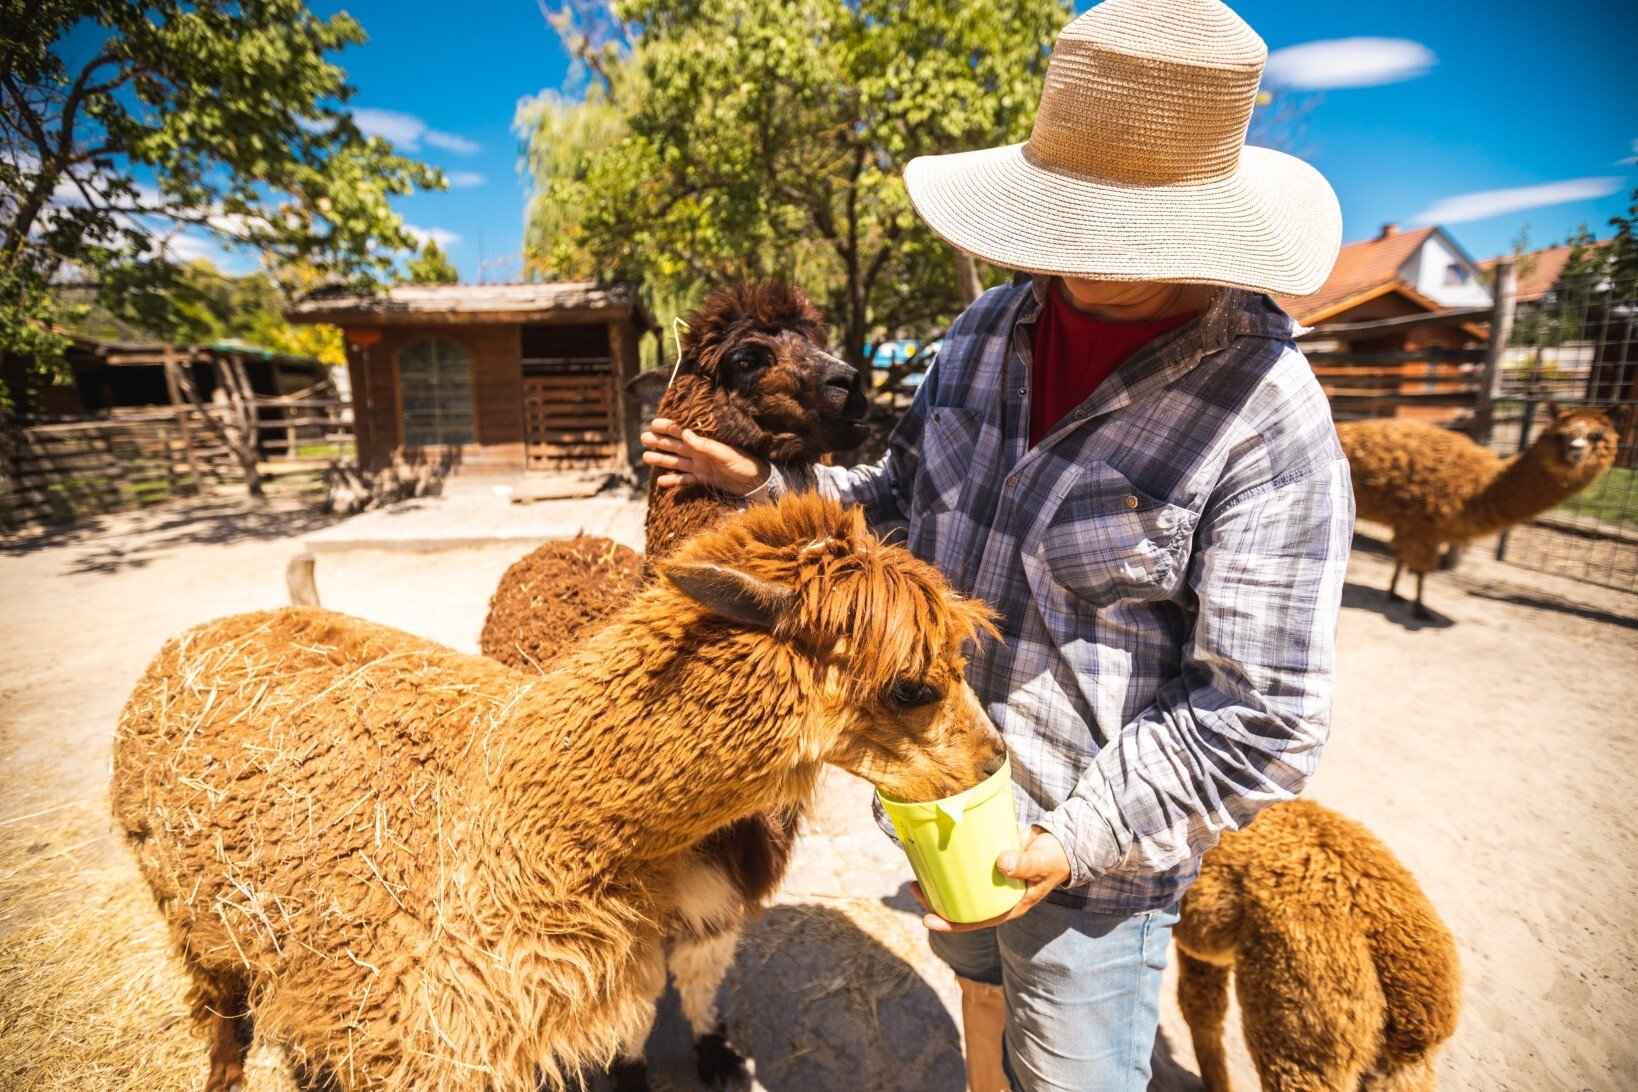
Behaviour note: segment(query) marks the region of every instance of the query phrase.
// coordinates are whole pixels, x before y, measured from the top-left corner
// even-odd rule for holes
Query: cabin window
[[[406,447],[457,446],[473,442],[471,356],[463,347],[448,339],[433,337],[419,340],[404,347],[399,354],[400,389],[403,420],[403,442]]]

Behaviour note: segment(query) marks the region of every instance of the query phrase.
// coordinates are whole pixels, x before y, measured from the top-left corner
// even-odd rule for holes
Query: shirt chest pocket
[[[1049,578],[1074,596],[1100,607],[1131,600],[1160,600],[1174,595],[1185,577],[1197,515],[1188,509],[1159,500],[1135,488],[1121,473],[1104,464],[1093,464],[1072,485],[1028,548]]]
[[[971,409],[935,407],[927,412],[920,444],[920,463],[911,489],[912,514],[918,517],[931,517],[956,509],[964,487],[970,478],[984,413]]]

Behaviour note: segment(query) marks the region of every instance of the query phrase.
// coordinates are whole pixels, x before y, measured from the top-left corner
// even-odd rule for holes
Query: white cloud
[[[407,151],[417,151],[423,143],[438,148],[460,154],[472,154],[480,150],[480,146],[460,135],[432,129],[421,118],[403,112],[374,108],[360,108],[353,111],[353,120],[362,133],[372,136],[380,136]]]
[[[471,171],[449,171],[445,176],[451,188],[475,188],[485,185],[486,179],[483,174]]]
[[[1628,156],[1616,161],[1616,165],[1621,166],[1629,166],[1638,165],[1638,138],[1632,141],[1631,147],[1634,154]]]
[[[461,234],[439,227],[425,228],[405,223],[405,231],[416,241],[419,246],[424,246],[429,240],[437,242],[440,248],[446,250],[461,240]]]
[[[1411,40],[1373,37],[1355,37],[1304,43],[1275,51],[1269,55],[1264,73],[1266,82],[1306,91],[1367,87],[1407,81],[1424,75],[1436,64],[1437,58],[1427,46]]]
[[[428,129],[425,135],[425,142],[431,146],[462,155],[474,154],[482,149],[479,144],[457,134],[447,133],[438,130]]]
[[[1481,191],[1448,197],[1436,202],[1413,218],[1416,224],[1451,224],[1480,220],[1500,215],[1576,201],[1604,197],[1622,188],[1623,180],[1617,177],[1592,177],[1521,187]]]

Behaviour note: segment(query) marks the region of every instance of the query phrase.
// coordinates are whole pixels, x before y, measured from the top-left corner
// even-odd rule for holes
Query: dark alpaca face
[[[815,461],[821,454],[855,448],[868,434],[862,422],[868,407],[859,370],[827,352],[827,339],[822,319],[803,293],[791,286],[772,284],[729,287],[712,294],[698,311],[687,317],[690,332],[684,344],[684,370],[709,384],[712,417],[703,430],[717,439],[776,461]]]
[[[1610,418],[1600,410],[1588,408],[1577,408],[1557,414],[1553,423],[1543,435],[1542,441],[1551,444],[1552,455],[1566,468],[1577,472],[1598,474],[1613,464],[1617,453],[1618,434]]]

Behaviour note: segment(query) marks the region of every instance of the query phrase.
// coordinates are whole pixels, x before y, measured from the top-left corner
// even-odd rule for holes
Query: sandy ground
[[[1462,1026],[1439,1063],[1447,1089],[1622,1089],[1638,1087],[1638,825],[1631,802],[1638,793],[1638,597],[1524,571],[1471,554],[1459,571],[1430,578],[1428,600],[1442,617],[1425,625],[1380,598],[1388,567],[1373,539],[1361,537],[1346,592],[1334,736],[1312,794],[1369,825],[1412,867],[1459,940],[1467,978]],[[41,909],[91,898],[74,869],[99,868],[117,890],[78,916],[146,914],[142,901],[123,902],[132,873],[106,827],[103,797],[110,729],[130,685],[166,636],[215,616],[284,602],[283,565],[321,521],[287,505],[247,517],[238,501],[220,500],[0,549],[0,938],[0,945],[31,943]],[[869,823],[861,782],[830,777],[779,903],[751,932],[723,1000],[731,1022],[758,1058],[760,1079],[768,1089],[956,1089],[962,1084],[953,980],[928,953],[903,884],[909,871]],[[488,595],[519,545],[420,553],[357,549],[322,555],[316,576],[324,604],[474,651]],[[685,1031],[669,1009],[651,1045],[657,1088],[692,1088]],[[1193,1055],[1168,993],[1156,1088],[1193,1089]],[[157,926],[142,919],[129,957],[163,977]],[[171,1087],[161,1082],[104,1074],[91,1083],[64,1079],[26,1087]],[[157,994],[163,1013],[141,1027],[173,1032],[181,1001],[172,981]],[[27,1068],[28,1041],[10,1041],[12,1071],[0,1062],[0,1085]],[[0,978],[0,1039],[26,1025],[8,1007]],[[251,1090],[276,1087],[276,1058],[252,1072]],[[1235,1056],[1240,1088],[1257,1087],[1241,1046]],[[69,941],[54,942],[55,959],[73,961]],[[66,1035],[60,1020],[38,1035]]]

